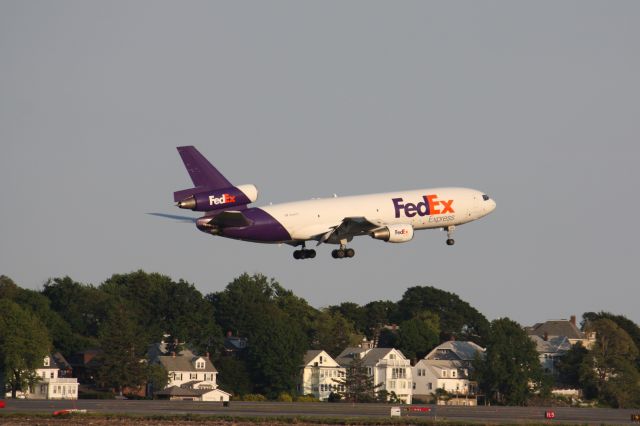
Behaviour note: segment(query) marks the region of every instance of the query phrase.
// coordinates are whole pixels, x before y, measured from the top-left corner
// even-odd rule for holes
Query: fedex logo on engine
[[[402,211],[406,217],[414,217],[417,215],[422,216],[455,213],[455,212],[452,206],[454,200],[438,200],[437,194],[423,196],[423,201],[416,203],[418,204],[408,203],[405,204],[403,198],[396,198],[392,199],[395,211],[395,217],[400,218]]]
[[[232,203],[236,203],[236,196],[233,196],[229,194],[222,194],[221,198],[214,195],[210,195],[209,198],[209,202],[210,206],[217,205]]]

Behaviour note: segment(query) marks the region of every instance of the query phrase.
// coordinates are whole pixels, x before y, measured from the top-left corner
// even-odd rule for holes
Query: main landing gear
[[[446,244],[450,246],[454,245],[455,244],[455,240],[452,238],[454,230],[455,230],[455,226],[451,225],[453,226],[445,227],[444,229],[447,233],[447,237]]]
[[[342,240],[340,244],[340,248],[332,251],[332,257],[336,259],[350,258],[354,257],[355,253],[355,250],[351,248],[346,248],[346,240]]]
[[[316,251],[312,249],[306,249],[304,248],[300,250],[295,250],[293,253],[293,257],[298,260],[305,259],[312,259],[316,257]]]

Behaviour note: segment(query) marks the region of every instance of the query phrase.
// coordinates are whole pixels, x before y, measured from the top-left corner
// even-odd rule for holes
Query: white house
[[[78,383],[76,378],[63,377],[60,370],[60,367],[52,355],[48,355],[43,358],[43,362],[36,370],[37,382],[31,386],[27,392],[18,392],[16,396],[19,398],[32,399],[71,400],[78,400]],[[11,395],[10,391],[7,396]]]
[[[585,333],[579,330],[576,323],[576,319],[575,315],[571,315],[569,320],[564,319],[556,320],[549,320],[542,323],[537,323],[530,327],[525,327],[525,330],[529,336],[537,336],[546,341],[555,337],[566,337],[569,343],[572,345],[579,343],[586,349],[591,349],[596,340],[596,336],[595,332]]]
[[[475,396],[477,388],[476,384],[470,380],[470,374],[472,370],[472,362],[477,354],[484,354],[484,349],[473,342],[457,341],[448,341],[436,347],[413,367],[413,391],[416,398],[429,399],[440,389],[460,397],[465,396],[464,400],[455,399],[454,403],[475,405],[475,398],[471,400],[467,397]]]
[[[229,401],[230,394],[218,388],[217,383],[217,371],[211,362],[208,356],[196,356],[190,351],[186,350],[177,355],[174,353],[168,356],[157,356],[156,359],[159,364],[163,366],[168,373],[169,379],[167,386],[163,391],[157,392],[155,394],[162,397],[167,397],[170,399],[183,399],[203,401]]]
[[[308,350],[304,356],[301,374],[301,380],[298,386],[298,393],[305,395],[312,394],[317,398],[321,400],[327,400],[331,392],[343,392],[345,386],[335,381],[345,378],[346,369],[342,367],[326,352],[322,350]]]
[[[376,391],[385,390],[390,393],[394,392],[400,400],[407,404],[411,404],[412,398],[412,370],[409,362],[399,350],[391,348],[376,348],[348,347],[336,359],[339,365],[346,368],[350,366],[354,359],[362,359],[363,366],[367,368],[367,373],[372,376],[375,384],[382,384]]]

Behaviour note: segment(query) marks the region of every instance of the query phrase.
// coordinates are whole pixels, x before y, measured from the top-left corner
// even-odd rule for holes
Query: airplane
[[[315,199],[258,207],[248,207],[258,199],[258,188],[250,184],[234,186],[193,146],[182,146],[177,149],[195,187],[174,192],[174,201],[177,207],[205,213],[202,217],[196,218],[158,213],[151,214],[183,220],[194,221],[200,231],[213,235],[250,242],[286,244],[300,248],[293,252],[294,259],[311,259],[316,257],[316,250],[306,248],[306,242],[340,245],[331,254],[334,259],[353,258],[355,250],[346,246],[354,237],[365,235],[390,243],[403,243],[413,240],[415,230],[440,228],[447,232],[446,245],[454,245],[453,233],[457,226],[480,219],[493,211],[496,207],[495,201],[483,192],[466,188],[434,188],[364,195]]]

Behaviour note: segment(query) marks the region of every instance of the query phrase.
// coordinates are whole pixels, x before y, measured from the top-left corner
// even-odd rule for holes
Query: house
[[[472,371],[472,363],[476,356],[484,354],[485,349],[472,342],[464,341],[448,341],[436,347],[413,367],[413,389],[414,397],[424,400],[432,400],[438,389],[440,389],[455,397],[447,401],[448,404],[466,405],[476,405],[477,384],[469,379]]]
[[[56,361],[56,359],[51,353],[43,358],[42,364],[38,366],[35,373],[38,379],[26,392],[19,392],[16,396],[20,398],[31,399],[66,400],[78,400],[78,382],[76,378],[64,377],[64,369],[61,375],[61,367]]]
[[[574,345],[580,343],[585,349],[591,349],[595,343],[596,337],[596,332],[585,333],[579,330],[576,324],[576,318],[573,314],[569,320],[564,319],[554,320],[549,320],[543,323],[537,323],[530,327],[524,327],[531,340],[535,343],[541,364],[546,372],[555,375],[556,373],[556,362],[560,358]]]
[[[217,383],[217,371],[211,362],[207,353],[204,357],[195,355],[189,350],[184,350],[177,356],[175,352],[168,356],[160,355],[156,357],[155,362],[159,363],[168,373],[169,381],[165,389],[154,394],[158,397],[172,399],[181,399],[203,401],[229,401],[230,394],[218,388]]]
[[[556,320],[549,320],[543,323],[538,323],[530,327],[525,327],[525,330],[529,336],[535,335],[546,341],[555,337],[566,337],[570,344],[573,345],[580,343],[587,349],[591,348],[595,342],[596,337],[595,333],[585,333],[579,330],[576,324],[576,319],[575,315],[571,315],[569,320],[564,319]]]
[[[572,344],[567,336],[561,336],[547,337],[546,339],[536,335],[529,335],[529,337],[536,345],[536,349],[539,355],[540,362],[545,372],[554,375],[556,374],[556,363],[559,358],[565,355],[567,351],[571,348]]]
[[[345,379],[346,369],[342,367],[326,352],[322,350],[308,350],[304,356],[301,371],[301,380],[297,387],[298,392],[303,395],[311,394],[318,399],[323,400],[327,400],[332,392],[344,392],[344,385],[336,382],[337,379]]]
[[[224,354],[229,355],[237,356],[244,352],[247,348],[248,343],[248,339],[245,337],[234,336],[231,331],[228,331],[223,342]]]
[[[355,359],[361,359],[363,365],[367,370],[368,375],[372,377],[375,384],[382,384],[376,391],[385,390],[390,393],[394,392],[403,403],[411,404],[412,398],[412,371],[409,360],[397,349],[387,348],[348,347],[337,357],[336,361],[341,367],[348,368]]]
[[[98,358],[103,353],[102,349],[89,349],[72,354],[69,358],[69,363],[73,370],[73,374],[78,380],[80,384],[95,385],[95,380],[96,372],[99,367]]]

